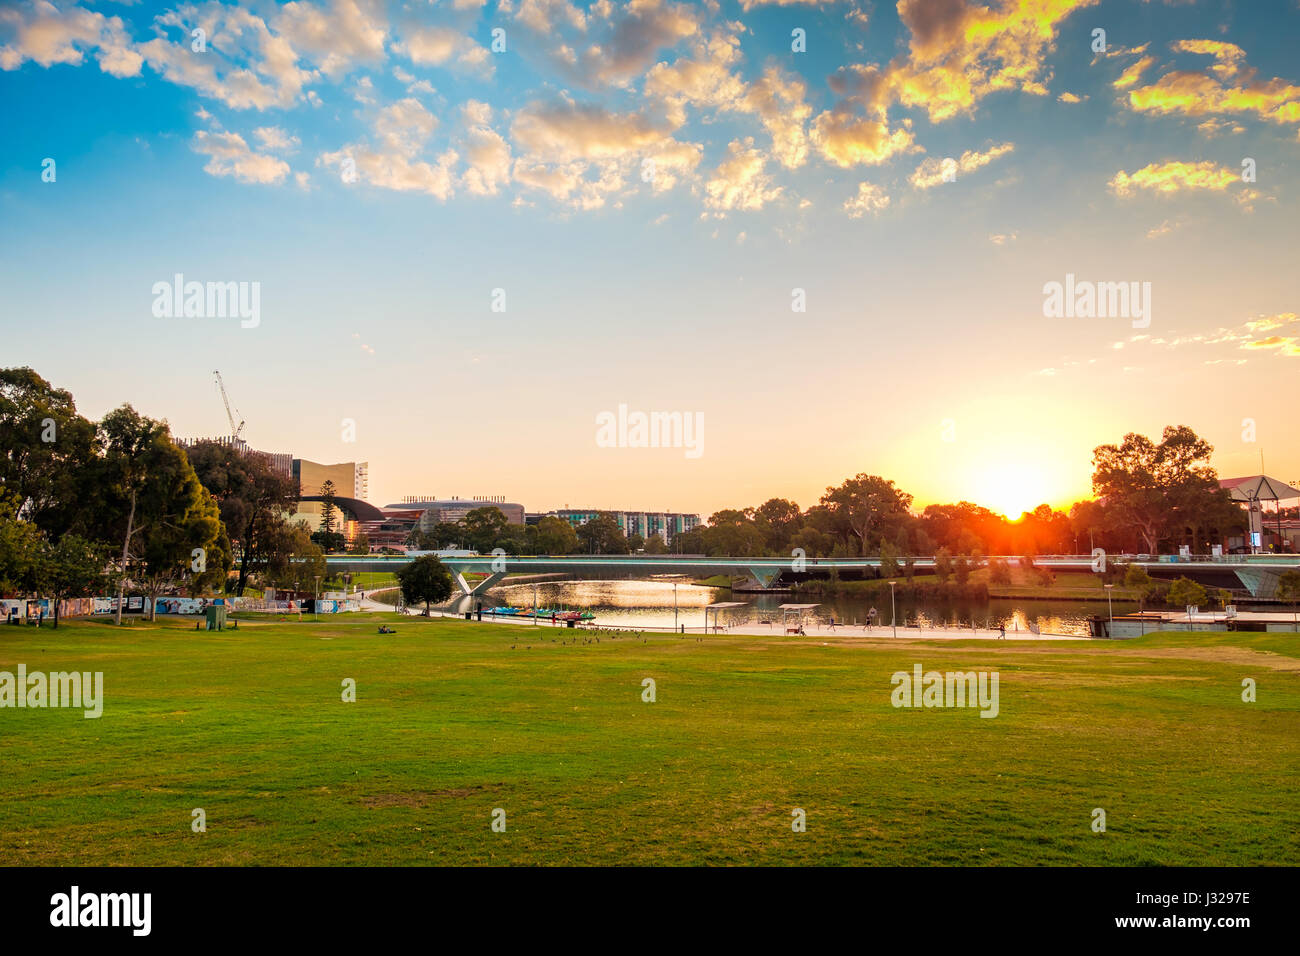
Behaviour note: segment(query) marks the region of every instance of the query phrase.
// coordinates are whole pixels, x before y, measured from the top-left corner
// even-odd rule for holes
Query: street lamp
[[[677,590],[677,582],[673,581],[674,605],[674,631],[678,631],[678,613]]]
[[[316,587],[316,596],[314,602],[314,620],[319,621],[318,612],[321,575],[314,575]]]
[[[891,588],[891,625],[893,629],[893,637],[897,637],[895,603],[895,581],[891,579],[889,583]]]
[[[1111,594],[1114,584],[1108,583],[1103,585],[1107,593],[1108,605],[1108,610],[1110,625],[1108,636],[1113,637],[1113,607],[1111,598]]]

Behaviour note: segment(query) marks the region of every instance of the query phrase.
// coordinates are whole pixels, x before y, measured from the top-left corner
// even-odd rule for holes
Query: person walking
[[[1005,639],[1006,633],[1005,627],[1005,623],[1000,623],[999,628],[999,639]]]

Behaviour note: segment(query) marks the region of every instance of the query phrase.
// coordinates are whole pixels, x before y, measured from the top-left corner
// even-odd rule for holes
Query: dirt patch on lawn
[[[988,655],[990,651],[1011,651],[1018,655],[1074,655],[1083,660],[1090,659],[1081,657],[1103,647],[1109,659],[1127,661],[1172,659],[1258,667],[1276,671],[1300,673],[1300,658],[1294,658],[1268,651],[1229,645],[1186,646],[1157,648],[1151,647],[1131,647],[1117,641],[983,641],[961,644],[940,640],[896,639],[869,637],[831,638],[827,640],[800,639],[783,642],[782,646],[832,646],[891,650],[924,648],[948,656]]]
[[[1284,672],[1300,673],[1300,660],[1271,652],[1231,646],[1136,649],[1124,654],[1135,657],[1183,659],[1261,667]]]
[[[470,787],[452,788],[433,791],[413,791],[402,793],[375,794],[361,798],[362,806],[373,809],[392,807],[423,807],[438,799],[461,799],[491,791],[505,784],[497,784],[492,786],[476,785]]]

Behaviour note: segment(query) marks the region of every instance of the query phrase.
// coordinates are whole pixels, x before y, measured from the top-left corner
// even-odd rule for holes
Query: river
[[[745,606],[709,612],[710,623],[734,624],[781,620],[780,603],[815,603],[819,606],[805,613],[805,620],[866,623],[873,607],[877,610],[876,624],[891,624],[890,596],[886,592],[881,598],[798,596],[788,594],[734,594],[726,589],[677,583],[674,608],[674,585],[669,582],[645,580],[596,580],[588,581],[549,581],[544,583],[497,586],[482,599],[485,608],[500,605],[532,608],[535,592],[539,607],[587,610],[596,614],[595,624],[669,629],[680,623],[696,630],[703,625],[706,605],[741,600]],[[919,625],[925,627],[996,627],[1003,623],[1009,632],[1037,629],[1050,633],[1087,636],[1089,616],[1108,614],[1106,602],[1057,600],[993,599],[986,601],[906,601],[900,598],[895,609],[899,625]],[[474,609],[476,600],[460,596],[442,607],[460,613]],[[1117,614],[1138,610],[1135,603],[1115,601],[1113,611]]]

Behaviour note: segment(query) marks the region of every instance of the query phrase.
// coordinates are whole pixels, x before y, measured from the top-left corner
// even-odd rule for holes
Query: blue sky
[[[323,461],[370,460],[372,498],[382,504],[409,493],[502,494],[533,509],[584,506],[710,511],[782,495],[810,505],[825,486],[861,470],[895,478],[922,502],[968,497],[1009,511],[1086,495],[1093,445],[1183,422],[1212,439],[1223,475],[1257,471],[1260,448],[1278,478],[1300,479],[1297,426],[1277,398],[1300,369],[1295,221],[1300,119],[1297,4],[1020,2],[786,3],[299,3],[283,4],[19,3],[0,12],[0,93],[7,131],[0,146],[0,316],[6,364],[31,364],[96,416],[126,400],[190,436],[227,430],[210,371],[220,367],[254,445]],[[1153,283],[1153,324],[1139,332],[1123,319],[1045,319],[1042,286],[1065,276]],[[595,446],[594,417],[617,406],[704,414],[705,452]],[[153,316],[151,286],[180,272],[190,280],[260,282],[261,322]],[[206,29],[206,52],[190,49],[193,28]],[[790,311],[794,288],[806,290],[807,311]],[[793,29],[805,30],[807,52],[791,52]],[[1241,181],[1244,157],[1256,160],[1257,180]],[[342,441],[341,420],[356,421],[356,442]],[[490,51],[495,27],[505,29],[506,51]],[[1106,30],[1107,51],[1093,52],[1093,29]],[[506,312],[489,308],[496,288],[506,290]],[[56,160],[56,181],[41,180],[45,158]]]

